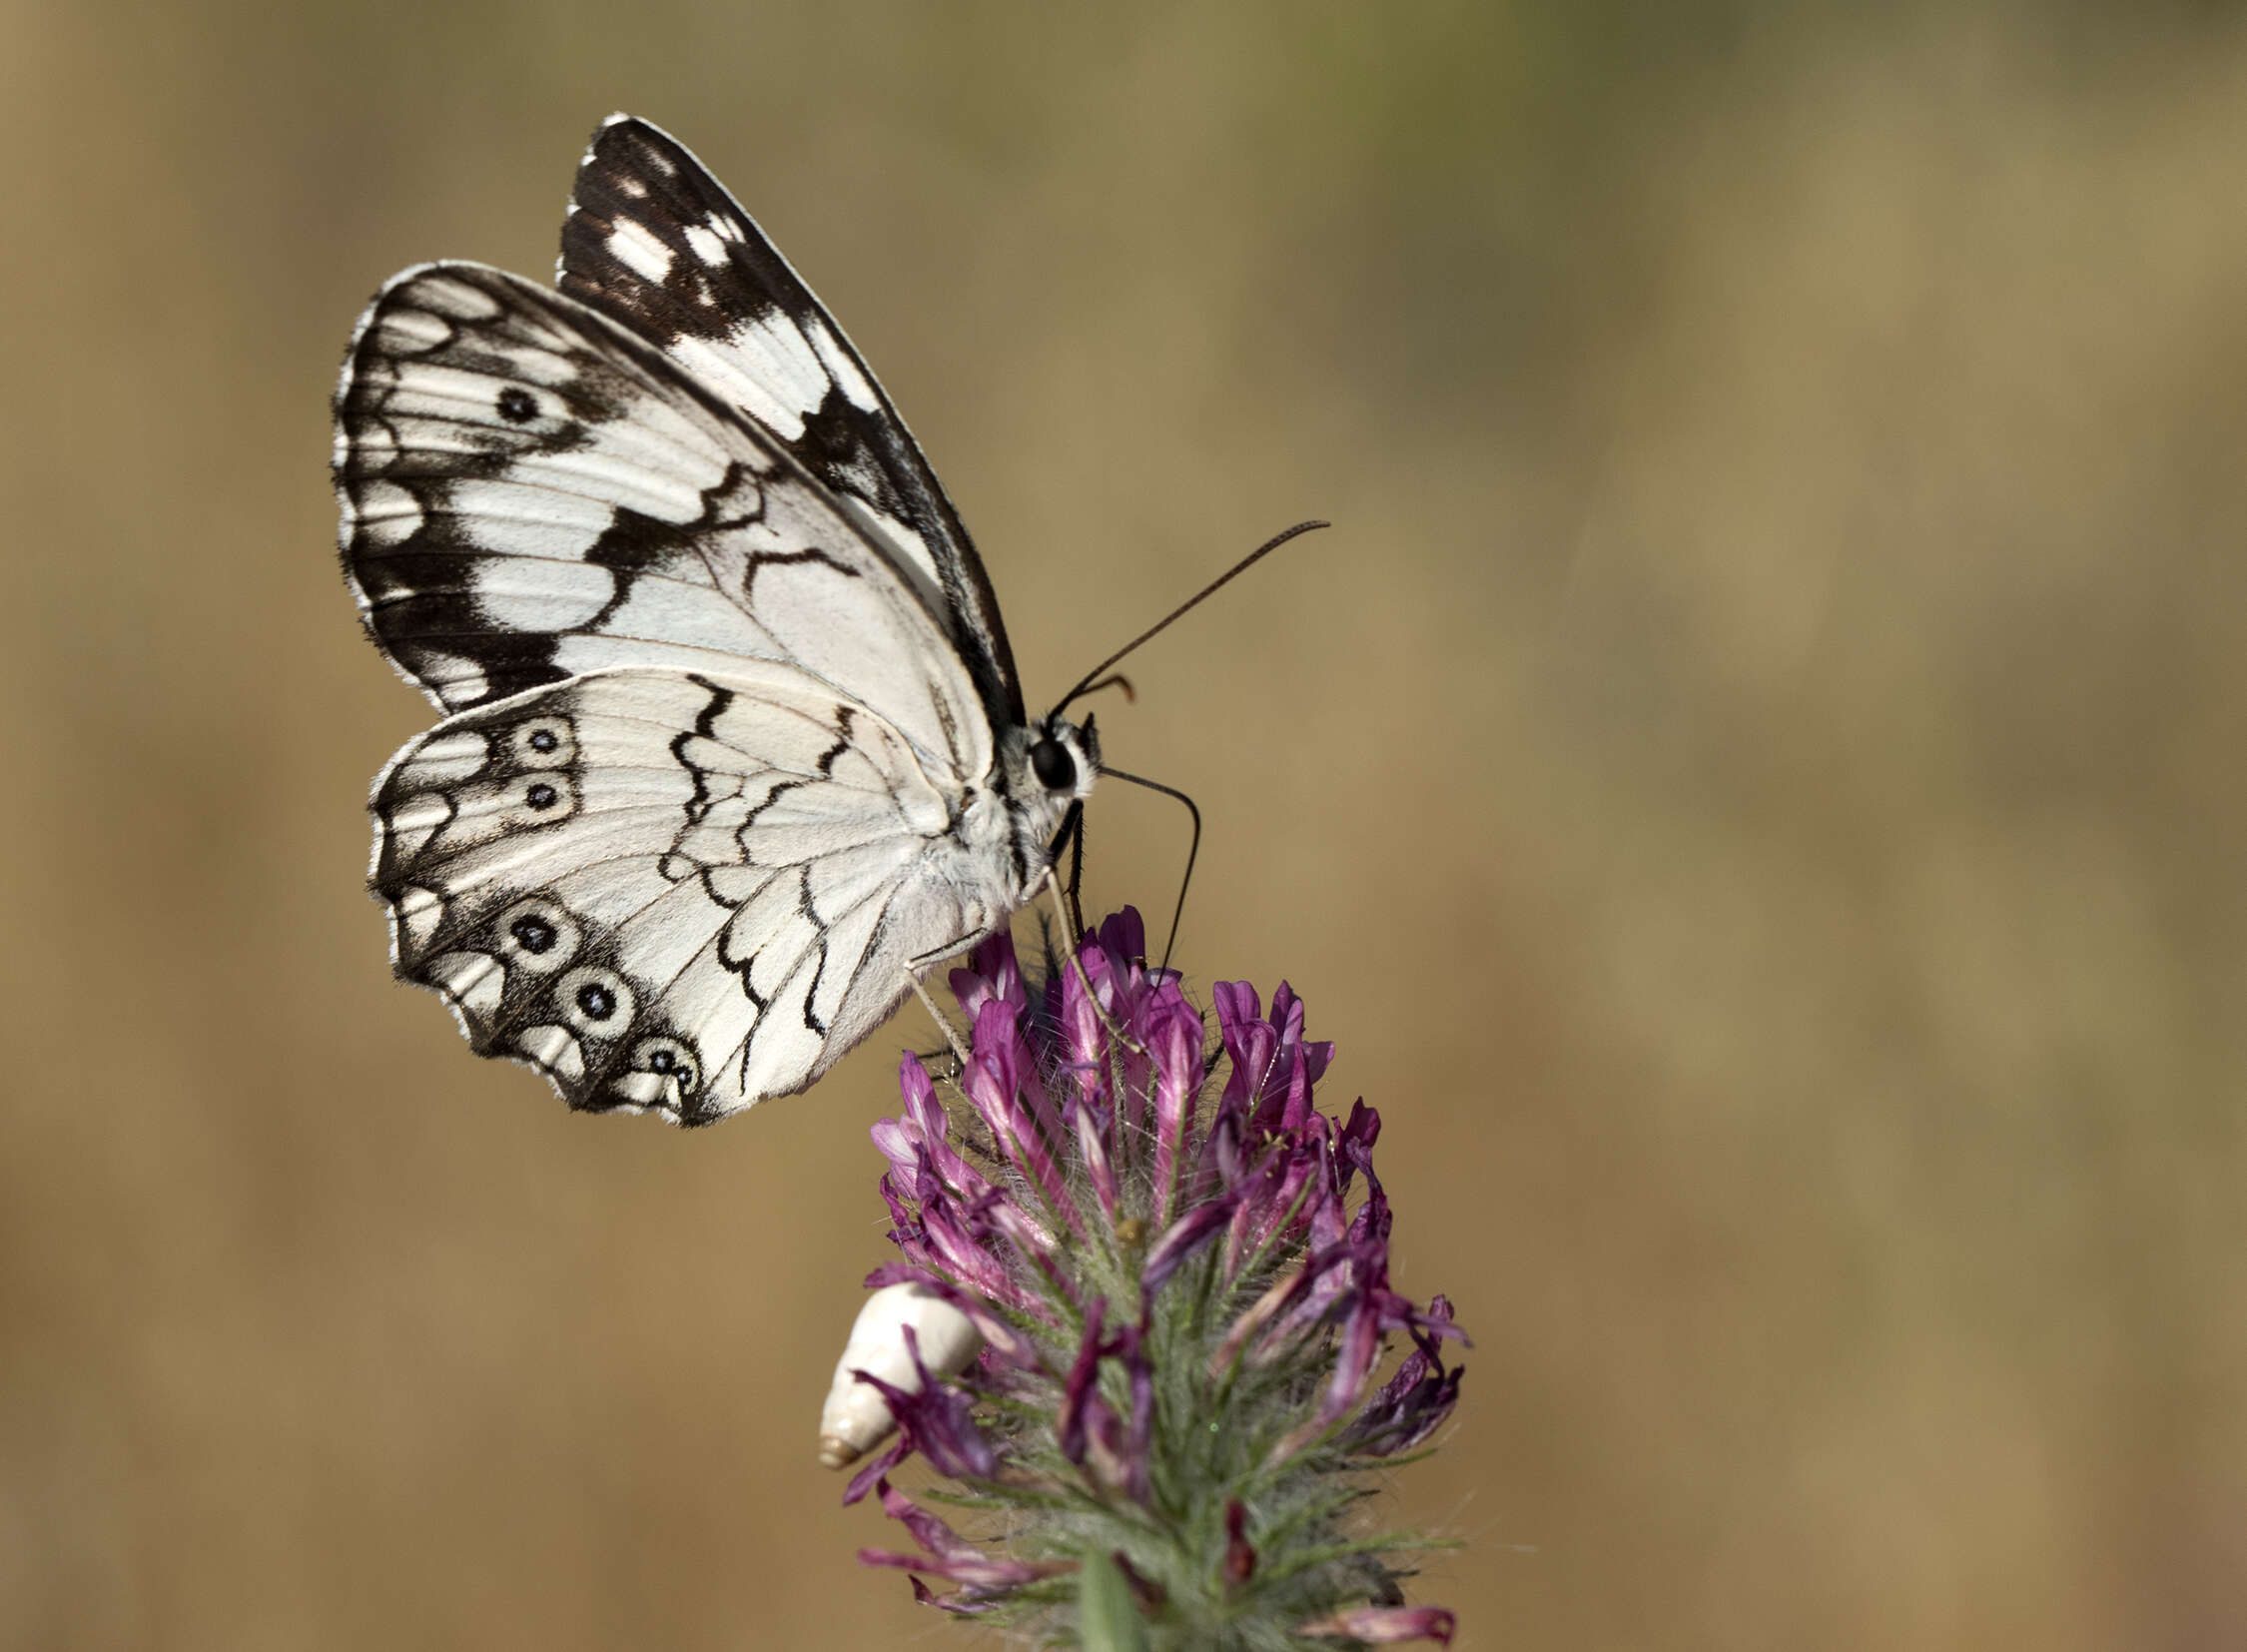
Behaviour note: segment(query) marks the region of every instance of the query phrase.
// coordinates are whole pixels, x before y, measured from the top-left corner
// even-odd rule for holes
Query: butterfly
[[[599,128],[577,172],[554,290],[472,262],[416,265],[385,284],[358,325],[336,397],[335,472],[345,569],[370,636],[444,718],[393,756],[374,785],[372,888],[387,908],[395,974],[443,996],[477,1053],[530,1064],[577,1110],[650,1112],[693,1126],[806,1087],[889,1017],[924,969],[995,932],[1048,878],[1056,835],[1101,771],[1096,733],[1055,713],[1030,721],[1000,611],[980,557],[916,442],[857,351],[752,220],[684,147],[650,124],[619,114]]]

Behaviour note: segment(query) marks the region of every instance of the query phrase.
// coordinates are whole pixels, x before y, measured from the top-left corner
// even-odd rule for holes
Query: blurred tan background
[[[1380,1106],[1403,1286],[1452,1292],[1478,1346],[1445,1454],[1397,1477],[1398,1513],[1466,1539],[1423,1580],[1476,1648],[2206,1648],[2247,1643],[2247,26],[2234,9],[1687,4],[1004,6],[512,3],[101,6],[13,0],[0,11],[0,580],[5,1151],[0,1156],[0,1643],[30,1648],[822,1647],[975,1644],[851,1556],[893,1534],[812,1462],[813,1415],[883,1226],[871,1146],[908,1017],[816,1090],[705,1134],[569,1117],[530,1074],[470,1059],[436,1002],[388,982],[379,912],[361,891],[368,778],[430,714],[360,638],[333,556],[326,398],[354,315],[391,270],[438,255],[548,272],[572,166],[596,119],[623,107],[672,127],[747,201],[877,365],[986,548],[1036,701],[1258,537],[1303,514],[1337,520],[1135,660],[1140,704],[1099,707],[1114,760],[1192,789],[1211,825],[1181,958],[1196,978],[1292,979],[1342,1056],[1327,1098]],[[1165,804],[1106,793],[1095,819],[1094,896],[1167,906],[1182,832]]]

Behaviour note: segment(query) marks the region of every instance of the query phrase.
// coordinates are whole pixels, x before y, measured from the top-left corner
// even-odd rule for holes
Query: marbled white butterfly
[[[372,886],[388,908],[395,973],[443,995],[478,1053],[529,1063],[578,1109],[647,1111],[696,1125],[808,1085],[889,1016],[922,969],[994,932],[1046,879],[1055,833],[1099,771],[1095,736],[1055,714],[1030,722],[992,587],[970,539],[904,423],[842,332],[746,214],[685,148],[647,123],[617,115],[600,128],[576,175],[555,291],[474,263],[423,264],[390,280],[360,322],[338,391],[335,459],[344,562],[368,629],[385,654],[446,716],[394,756],[374,784]]]

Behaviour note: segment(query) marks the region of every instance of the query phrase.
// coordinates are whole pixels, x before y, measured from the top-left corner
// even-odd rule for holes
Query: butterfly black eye
[[[699,1090],[699,1068],[691,1049],[677,1040],[665,1036],[641,1041],[634,1050],[631,1067],[635,1071],[674,1081],[680,1098],[692,1098]],[[660,1096],[664,1093],[659,1089],[652,1094]]]
[[[535,898],[510,908],[497,919],[494,949],[509,970],[524,970],[541,977],[563,969],[578,949],[582,938],[578,927],[558,904]]]
[[[1074,788],[1077,777],[1076,764],[1069,750],[1059,741],[1049,737],[1039,740],[1031,749],[1030,755],[1033,768],[1040,782],[1050,790],[1060,791]]]
[[[637,1008],[633,993],[621,977],[604,967],[588,966],[569,971],[556,985],[555,999],[565,1021],[579,1033],[596,1038],[612,1037],[630,1025]]]
[[[543,782],[538,782],[530,786],[525,792],[525,801],[530,808],[541,811],[552,807],[558,799],[558,795],[553,786]]]
[[[513,423],[527,422],[536,415],[536,403],[530,394],[518,387],[510,386],[502,390],[497,397],[497,410],[504,418]]]
[[[546,771],[567,768],[576,758],[573,724],[565,717],[549,716],[515,725],[504,737],[505,754],[514,768]]]

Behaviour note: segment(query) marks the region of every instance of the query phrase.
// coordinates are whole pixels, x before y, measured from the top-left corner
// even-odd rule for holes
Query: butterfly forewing
[[[448,709],[461,709],[595,669],[643,663],[711,672],[740,657],[795,663],[887,713],[931,760],[965,777],[990,764],[989,718],[942,628],[854,514],[755,429],[732,417],[658,355],[574,302],[480,265],[432,265],[404,274],[384,290],[362,325],[339,400],[339,469],[347,558],[369,624],[390,655]]]
[[[907,572],[939,600],[993,717],[1023,723],[1025,711],[1003,623],[987,576],[965,529],[902,419],[841,329],[751,219],[685,147],[644,121],[616,115],[602,126],[581,164],[563,234],[559,286],[659,347],[707,389],[761,426],[829,489],[864,506]]]

